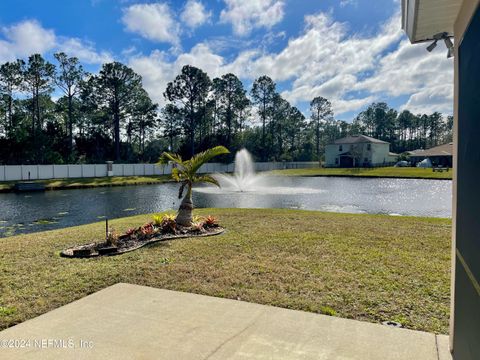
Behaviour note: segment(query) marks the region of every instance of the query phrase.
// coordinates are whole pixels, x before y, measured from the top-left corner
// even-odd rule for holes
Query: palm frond
[[[194,174],[202,165],[218,155],[226,154],[230,153],[228,149],[223,146],[217,146],[199,153],[195,155],[188,161],[188,165],[185,163],[186,167],[190,173]]]
[[[171,161],[181,166],[183,166],[183,162],[184,163],[181,156],[177,154],[167,152],[163,152],[160,157],[158,163],[157,161],[157,165],[163,165],[167,164]]]
[[[177,182],[181,181],[182,176],[181,175],[180,170],[179,172],[178,168],[173,168],[172,171],[171,175],[173,179]]]
[[[203,175],[201,176],[197,176],[194,178],[194,182],[199,183],[199,182],[210,183],[219,187],[220,187],[220,185],[217,180],[213,177],[209,175]]]

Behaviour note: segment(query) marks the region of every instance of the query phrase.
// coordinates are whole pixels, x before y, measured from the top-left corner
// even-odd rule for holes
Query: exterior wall
[[[480,0],[464,0],[455,24],[455,41],[454,120],[453,171],[452,242],[452,287],[450,325],[450,346],[453,351],[453,359],[477,360],[480,353],[480,344],[477,337],[480,332],[480,242],[478,235],[478,214],[480,210],[480,190],[477,183],[480,172],[478,165],[478,153],[476,145],[480,131],[480,124],[477,120],[480,115],[480,105],[478,101],[478,89],[480,81],[480,70],[477,65],[480,60],[480,51],[478,51],[478,38],[480,30]]]
[[[387,158],[387,162],[390,163],[396,163],[398,158],[398,155],[391,155],[389,154]]]
[[[360,166],[364,165],[365,158],[369,164],[373,166],[377,166],[391,162],[389,155],[389,144],[370,143],[372,150],[368,150],[368,143],[361,143],[357,144],[342,144],[342,150],[340,151],[340,144],[330,144],[326,146],[325,153],[325,163],[326,167],[340,167],[340,161],[339,156],[343,153],[351,151],[353,145],[357,146],[357,150],[359,154]],[[336,159],[338,159],[338,163],[336,163]]]
[[[73,164],[71,165],[0,165],[0,181],[12,181],[41,180],[65,178],[107,177],[107,164],[85,164],[79,165]],[[163,175],[171,174],[172,165],[159,166],[152,164],[113,164],[113,176],[140,176]],[[255,163],[256,171],[267,171],[280,169],[311,168],[320,166],[318,162],[267,162],[263,163]],[[235,164],[208,163],[202,166],[198,172],[202,173],[229,172],[233,172]]]
[[[385,164],[389,163],[389,144],[372,144],[372,164],[376,165]]]

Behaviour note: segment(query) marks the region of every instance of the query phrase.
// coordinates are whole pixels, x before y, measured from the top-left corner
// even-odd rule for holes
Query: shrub
[[[204,225],[205,224],[204,221],[200,221],[196,222],[192,222],[191,230],[195,232],[205,232]]]
[[[218,222],[216,218],[214,216],[208,215],[204,220],[204,226],[209,228],[213,227],[217,227],[218,226]]]
[[[154,228],[153,223],[147,223],[141,227],[140,228],[140,232],[143,237],[151,237],[154,233]]]
[[[160,226],[161,231],[164,233],[169,233],[176,234],[177,230],[177,224],[174,215],[169,215],[167,214],[163,216]]]

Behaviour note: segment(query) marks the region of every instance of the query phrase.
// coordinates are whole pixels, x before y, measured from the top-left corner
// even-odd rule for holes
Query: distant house
[[[365,167],[389,165],[395,162],[398,155],[390,152],[390,143],[363,135],[354,135],[339,139],[326,146],[325,155],[325,167]]]
[[[410,161],[414,166],[420,162],[427,158],[430,160],[433,166],[440,166],[447,167],[451,168],[453,164],[453,143],[449,143],[441,145],[424,150],[422,149],[407,152],[410,156]]]

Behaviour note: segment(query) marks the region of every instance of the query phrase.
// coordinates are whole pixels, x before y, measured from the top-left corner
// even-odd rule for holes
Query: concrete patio
[[[447,336],[396,328],[375,324],[237,301],[126,284],[116,284],[58,309],[0,332],[0,359],[344,359],[356,359],[383,360],[387,359],[444,360],[450,359]]]

